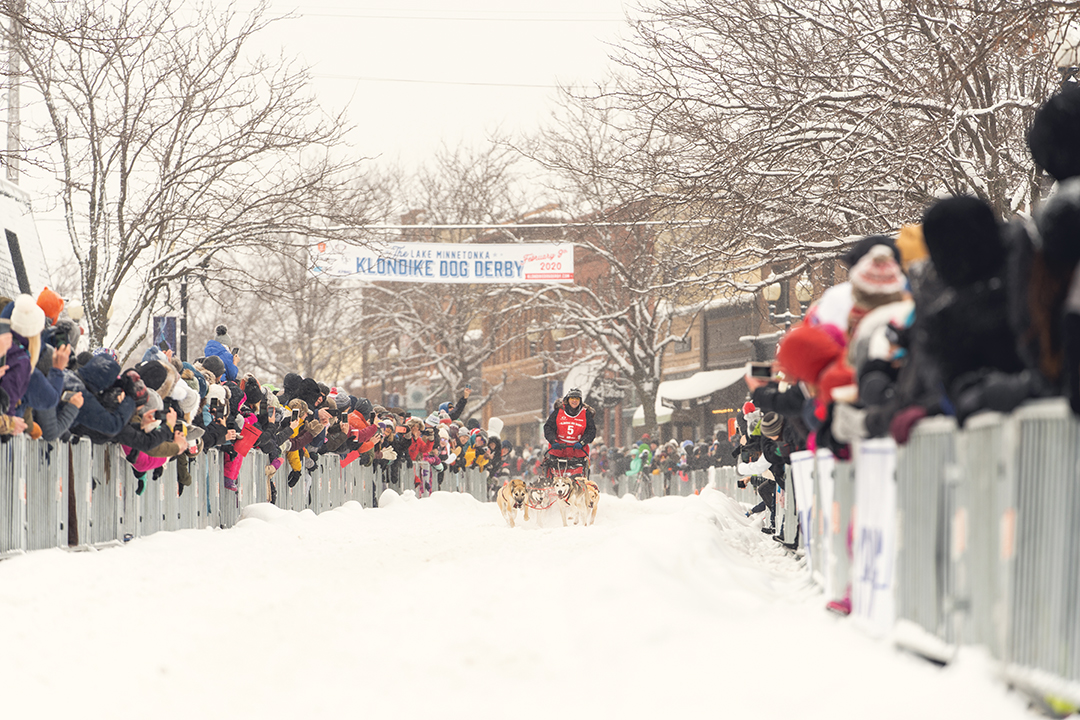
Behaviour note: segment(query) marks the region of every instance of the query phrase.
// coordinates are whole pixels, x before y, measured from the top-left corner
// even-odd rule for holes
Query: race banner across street
[[[574,279],[574,254],[572,245],[549,243],[497,244],[468,244],[389,242],[363,248],[331,243],[321,243],[313,247],[313,273],[371,281],[434,283],[498,283],[515,284],[538,283],[572,283]]]

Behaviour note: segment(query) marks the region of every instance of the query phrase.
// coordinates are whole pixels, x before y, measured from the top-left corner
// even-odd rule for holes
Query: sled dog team
[[[558,508],[564,526],[568,526],[568,520],[572,520],[574,524],[592,525],[595,519],[599,497],[599,489],[596,483],[581,475],[571,477],[558,475],[554,477],[551,488],[528,488],[522,479],[518,478],[507,481],[498,492],[497,501],[499,507],[510,528],[515,527],[518,509],[523,510],[524,521],[529,521],[529,510],[546,507],[544,503],[545,496],[549,491],[555,495],[553,506]]]

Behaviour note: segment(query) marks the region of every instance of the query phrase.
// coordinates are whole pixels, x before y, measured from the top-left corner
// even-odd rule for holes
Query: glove
[[[391,448],[386,448],[381,451],[381,458],[384,460],[393,461],[397,459],[397,453]]]
[[[737,481],[737,486],[742,489],[744,489],[748,486],[745,480],[741,479]]]
[[[866,411],[845,403],[835,403],[833,411],[834,414],[832,428],[834,438],[844,444],[850,444],[853,440],[865,438],[867,434],[865,418]]]
[[[580,442],[575,442],[573,445],[573,449],[580,450],[584,449],[583,448],[583,444],[579,441]]]
[[[295,486],[299,480],[301,476],[301,470],[294,470],[289,473],[288,479],[288,485],[290,488]]]
[[[277,468],[272,465],[267,465],[264,471],[267,478],[271,478],[275,473]]]

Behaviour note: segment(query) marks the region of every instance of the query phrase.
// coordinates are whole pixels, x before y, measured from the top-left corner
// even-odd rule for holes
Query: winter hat
[[[890,249],[882,245],[874,245],[851,269],[849,275],[856,304],[872,307],[898,300],[907,286],[899,264]]]
[[[181,364],[183,369],[182,375],[186,380],[186,375],[190,374],[193,380],[196,384],[197,391],[200,397],[205,397],[209,386],[204,375],[200,372],[190,363],[185,362]]]
[[[748,414],[753,412],[756,408],[753,402],[747,400],[742,407],[742,413],[744,416]],[[643,439],[647,439],[647,436],[643,436]]]
[[[3,312],[4,316],[10,318],[10,327],[11,331],[28,339],[41,333],[45,325],[45,313],[36,303],[33,297],[27,294],[20,294],[13,302],[6,306]]]
[[[466,427],[470,430],[479,429],[480,425],[479,420],[475,418],[471,418],[466,422]]]
[[[960,287],[991,278],[1001,270],[1006,256],[1006,250],[1000,234],[1000,227],[992,209],[980,199],[970,196],[954,196],[939,201],[925,211],[922,222],[924,238],[933,264],[941,280],[951,287]]]
[[[253,375],[247,374],[241,381],[241,387],[247,398],[247,403],[253,405],[261,402],[264,398],[264,393],[257,380]]]
[[[64,301],[58,294],[46,286],[42,290],[37,299],[36,303],[43,311],[51,323],[56,323],[64,306]]]
[[[443,402],[438,406],[438,410],[448,412],[451,406],[451,402]]]
[[[367,398],[361,397],[357,399],[355,410],[359,412],[366,418],[370,417],[373,410],[371,402]]]
[[[194,412],[198,409],[200,398],[199,393],[184,382],[178,382],[174,386],[170,395],[178,404],[185,418],[190,418]]]
[[[295,397],[302,381],[302,377],[296,373],[288,373],[283,377],[282,386],[283,395],[288,401]]]
[[[141,360],[143,362],[148,361],[169,362],[167,356],[156,346],[150,346],[144,353]]]
[[[314,408],[318,403],[319,396],[323,394],[320,389],[318,384],[313,378],[302,378],[295,396],[305,401],[309,407]]]
[[[160,395],[153,389],[147,388],[145,403],[139,409],[140,414],[143,414],[149,411],[158,411],[164,409],[163,401]]]
[[[222,359],[213,355],[203,358],[202,366],[212,374],[215,378],[219,378],[225,374],[226,369]]]
[[[440,420],[437,412],[432,412],[425,420],[425,424],[430,427],[435,427],[440,424]]]
[[[218,325],[215,330],[216,335],[215,340],[223,345],[230,353],[234,344],[230,337],[226,325]]]
[[[155,361],[148,361],[137,364],[134,368],[148,388],[155,390],[160,390],[168,378],[168,370],[162,363]]]
[[[1028,133],[1028,145],[1035,162],[1057,180],[1062,181],[1080,174],[1080,139],[1076,130],[1080,127],[1080,86],[1070,83],[1059,92],[1048,99],[1036,113]]]
[[[224,387],[218,384],[209,385],[206,396],[208,402],[211,401],[216,400],[221,403],[224,404],[226,400],[226,393]]]
[[[843,348],[832,336],[820,326],[799,325],[795,327],[780,341],[776,356],[787,377],[796,381],[817,382],[819,376],[824,369],[841,355]]]
[[[501,434],[504,424],[500,418],[496,417],[491,417],[488,422],[488,435],[493,438],[499,438]]]
[[[1036,214],[1035,219],[1039,232],[1033,240],[1040,248],[1049,266],[1073,266],[1080,258],[1080,177],[1064,181],[1058,187],[1056,192],[1042,204]]]
[[[901,226],[896,244],[900,254],[900,263],[905,272],[911,264],[929,257],[928,251],[924,240],[921,225],[911,224]]]
[[[783,424],[783,420],[782,416],[775,412],[769,412],[764,415],[760,427],[762,435],[770,436],[779,435]]]
[[[873,247],[880,246],[886,247],[893,253],[898,264],[902,258],[894,240],[890,237],[882,235],[871,235],[863,238],[858,241],[848,250],[840,256],[841,261],[849,268],[854,267]]]

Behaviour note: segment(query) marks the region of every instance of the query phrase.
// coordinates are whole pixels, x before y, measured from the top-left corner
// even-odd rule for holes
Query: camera
[[[747,365],[747,374],[755,378],[769,379],[773,377],[773,375],[771,363],[763,362],[749,362]]]
[[[167,415],[167,411],[163,409],[155,411],[154,418],[159,421],[165,422]]]

